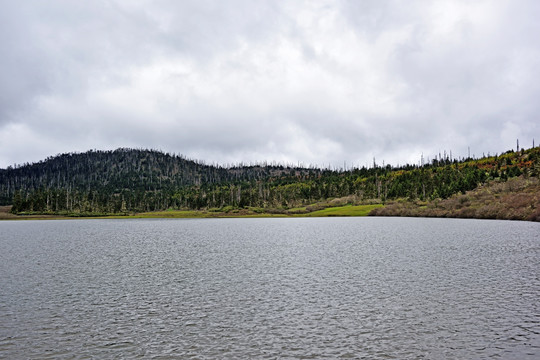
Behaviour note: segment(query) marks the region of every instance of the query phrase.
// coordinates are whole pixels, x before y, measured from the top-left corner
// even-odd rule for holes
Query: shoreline
[[[128,214],[92,215],[87,216],[75,214],[73,216],[46,214],[15,215],[9,212],[11,206],[0,206],[0,220],[59,220],[82,219],[145,219],[143,218],[182,219],[227,218],[283,218],[306,217],[349,217],[368,216],[373,209],[384,207],[380,204],[374,205],[349,205],[334,207],[329,207],[311,212],[293,211],[279,211],[275,209],[271,209],[267,212],[255,211],[247,209],[241,209],[224,212],[220,211],[198,210],[171,210]]]
[[[424,207],[418,207],[411,204],[404,206],[402,202],[399,210],[396,209],[396,202],[385,205],[351,205],[328,208],[308,213],[272,213],[268,212],[258,213],[242,209],[231,212],[219,212],[203,210],[174,210],[139,213],[124,215],[117,214],[89,216],[75,216],[37,214],[27,215],[15,215],[5,211],[5,206],[0,207],[0,221],[51,220],[70,220],[81,219],[85,220],[100,219],[220,219],[243,218],[298,218],[331,217],[398,217],[421,218],[458,219],[521,221],[534,222],[540,222],[540,219],[519,218],[512,214],[490,214],[486,216],[467,216],[463,213],[447,212],[443,211],[427,213]]]

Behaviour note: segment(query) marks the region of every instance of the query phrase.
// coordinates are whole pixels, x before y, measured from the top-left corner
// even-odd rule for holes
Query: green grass
[[[313,217],[338,216],[368,216],[369,212],[376,208],[384,206],[380,204],[376,204],[374,205],[360,205],[352,206],[354,205],[349,205],[338,207],[332,207],[319,210],[304,215],[302,216]]]
[[[261,213],[261,212],[249,210],[238,210],[223,212],[196,210],[168,210],[166,211],[162,211],[139,213],[125,217],[126,218],[240,218],[238,217],[246,218],[269,217],[284,217],[287,215],[281,214]]]
[[[197,218],[216,217],[217,213],[213,212],[190,210],[169,210],[165,211],[160,211],[152,212],[138,213],[127,217],[131,218]]]
[[[305,205],[304,207],[300,207],[292,208],[288,209],[287,212],[292,213],[304,212],[307,211],[307,207]]]
[[[340,216],[367,216],[371,210],[383,206],[379,204],[374,205],[349,205],[338,207],[331,207],[304,214],[291,214],[289,209],[289,214],[284,214],[265,212],[261,212],[262,209],[248,209],[224,212],[188,210],[172,210],[152,212],[140,213],[122,218],[241,218],[283,217],[317,217]],[[292,209],[295,210],[305,210],[305,208]]]
[[[257,218],[280,217],[318,217],[341,216],[367,216],[371,210],[383,206],[379,204],[374,205],[349,205],[337,207],[330,207],[308,213],[302,213],[302,211],[306,211],[306,207],[301,208],[289,209],[288,213],[275,212],[271,209],[254,208],[244,209],[238,209],[223,211],[217,211],[217,209],[205,210],[174,210],[170,209],[162,211],[146,212],[127,215],[103,215],[87,216],[87,218],[101,218],[124,219],[151,218]],[[12,215],[8,218],[14,219],[37,218],[38,216],[29,217]],[[66,218],[65,216],[51,215],[50,217],[42,216],[44,218]]]

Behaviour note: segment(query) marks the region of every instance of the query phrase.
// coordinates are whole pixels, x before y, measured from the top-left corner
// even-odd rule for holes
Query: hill
[[[370,212],[370,216],[394,216],[427,217],[469,218],[540,221],[540,182],[538,178],[520,176],[506,181],[496,180],[491,180],[475,189],[464,194],[456,194],[447,199],[440,199],[428,202],[416,201],[392,201],[382,208],[377,208]]]
[[[90,151],[83,153],[67,153],[48,158],[37,163],[0,169],[0,205],[14,204],[14,212],[28,211],[33,212],[55,212],[62,211],[115,213],[124,210],[153,210],[164,209],[177,204],[172,198],[178,190],[195,187],[211,187],[217,184],[259,181],[274,177],[298,176],[321,173],[316,169],[307,169],[290,167],[279,165],[239,165],[227,168],[187,159],[182,156],[169,154],[154,150],[126,149],[122,148],[112,151]]]
[[[538,178],[540,171],[540,148],[536,147],[478,159],[463,159],[439,158],[424,166],[409,165],[398,167],[374,165],[370,168],[335,170],[262,164],[227,167],[206,164],[176,155],[153,150],[123,149],[112,151],[93,151],[58,155],[37,163],[0,170],[0,205],[13,205],[11,212],[21,214],[55,214],[85,216],[100,214],[124,214],[140,212],[171,210],[201,210],[226,213],[232,209],[243,209],[257,213],[309,213],[336,206],[378,204],[386,206],[373,212],[380,215],[390,214],[395,215],[410,213],[415,203],[419,209],[430,208],[434,204],[446,204],[460,194],[506,182],[519,177],[525,181]],[[479,213],[463,211],[459,213],[448,212],[439,216],[462,216],[479,217]],[[534,208],[540,206],[535,199],[530,205]],[[429,216],[422,210],[418,210],[419,216]],[[501,198],[493,198],[491,202],[496,203]],[[539,189],[531,188],[535,195]]]

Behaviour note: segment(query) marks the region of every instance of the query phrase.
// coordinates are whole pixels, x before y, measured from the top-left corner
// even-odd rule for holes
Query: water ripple
[[[298,359],[387,359],[538,358],[540,354],[540,278],[539,274],[540,224],[513,222],[438,219],[334,218],[330,219],[278,219],[39,221],[0,222],[0,358],[89,359],[95,358],[208,359],[223,358]]]

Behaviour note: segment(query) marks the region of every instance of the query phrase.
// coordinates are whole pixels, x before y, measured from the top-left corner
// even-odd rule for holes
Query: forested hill
[[[259,181],[272,177],[294,176],[320,173],[319,169],[309,169],[280,166],[258,165],[225,167],[205,164],[201,162],[187,159],[182,156],[169,154],[158,151],[121,148],[113,151],[99,151],[93,150],[83,153],[67,153],[48,158],[37,163],[0,169],[0,205],[12,204],[16,193],[25,200],[33,194],[55,191],[54,197],[61,190],[68,195],[73,192],[72,196],[90,195],[112,196],[128,192],[140,194],[162,192],[170,195],[179,189],[191,186],[209,186],[230,182]],[[72,207],[68,200],[67,207]]]
[[[119,149],[114,151],[93,151],[58,155],[37,163],[0,169],[0,205],[12,205],[13,213],[34,213],[84,215],[126,213],[172,209],[203,209],[212,211],[217,209],[242,208],[257,211],[311,211],[317,207],[344,204],[384,203],[398,199],[423,202],[446,198],[475,189],[487,182],[504,182],[511,178],[538,179],[540,172],[540,147],[525,150],[513,151],[479,159],[455,159],[440,157],[422,166],[411,165],[395,168],[389,165],[382,167],[375,164],[371,168],[331,170],[265,165],[225,167],[210,165],[154,150]]]

